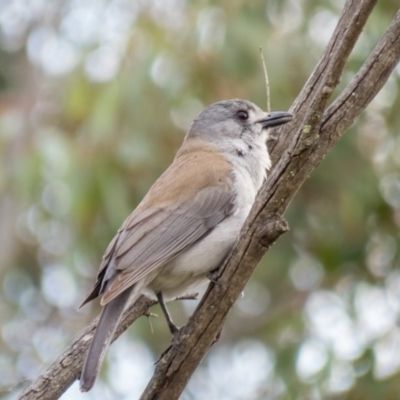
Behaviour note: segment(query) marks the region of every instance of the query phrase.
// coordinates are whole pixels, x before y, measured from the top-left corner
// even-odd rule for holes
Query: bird
[[[95,333],[86,356],[80,378],[80,389],[84,392],[89,391],[94,385],[102,360],[125,309],[136,301],[142,293],[150,293],[158,300],[172,336],[179,330],[172,320],[165,302],[187,293],[191,288],[206,283],[208,274],[218,268],[232,249],[270,167],[271,162],[266,143],[268,138],[269,128],[288,123],[292,118],[292,114],[285,112],[266,112],[248,100],[234,99],[220,101],[207,106],[193,121],[172,163],[153,185],[134,211],[127,217],[104,253],[95,284],[80,306],[81,307],[98,296],[103,307]]]

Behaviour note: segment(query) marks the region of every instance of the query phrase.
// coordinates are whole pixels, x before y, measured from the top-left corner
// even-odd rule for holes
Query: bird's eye
[[[237,117],[241,120],[244,121],[248,119],[249,117],[249,115],[247,111],[243,110],[239,110],[237,113]]]

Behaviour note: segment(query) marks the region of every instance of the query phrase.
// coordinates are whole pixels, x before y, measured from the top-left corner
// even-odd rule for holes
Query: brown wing
[[[98,295],[103,294],[101,304],[106,304],[146,275],[168,262],[192,245],[207,235],[218,224],[235,211],[235,197],[230,163],[214,153],[210,160],[210,148],[205,151],[194,150],[181,153],[171,166],[155,184],[139,206],[124,223],[105,253],[96,284],[94,288],[82,305]],[[198,163],[203,164],[202,174],[198,174]]]

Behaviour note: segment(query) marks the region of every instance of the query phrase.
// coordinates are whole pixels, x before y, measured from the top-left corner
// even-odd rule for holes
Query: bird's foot
[[[217,280],[219,277],[217,273],[219,271],[216,270],[209,272],[206,276],[206,278],[211,282],[216,285],[220,285],[221,283]]]
[[[172,333],[172,337],[170,346],[165,350],[162,352],[155,364],[158,364],[163,358],[171,349],[171,348],[175,350],[180,353],[183,353],[183,351],[180,347],[180,334],[183,327],[179,328],[175,325],[173,325],[174,327],[174,332]],[[171,328],[169,325],[170,330],[171,332]]]

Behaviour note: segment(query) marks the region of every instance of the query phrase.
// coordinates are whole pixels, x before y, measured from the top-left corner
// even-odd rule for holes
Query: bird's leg
[[[155,294],[157,295],[156,296],[166,320],[170,331],[173,336],[179,331],[179,329],[173,322],[171,317],[164,300],[163,296],[161,292],[159,292]]]

